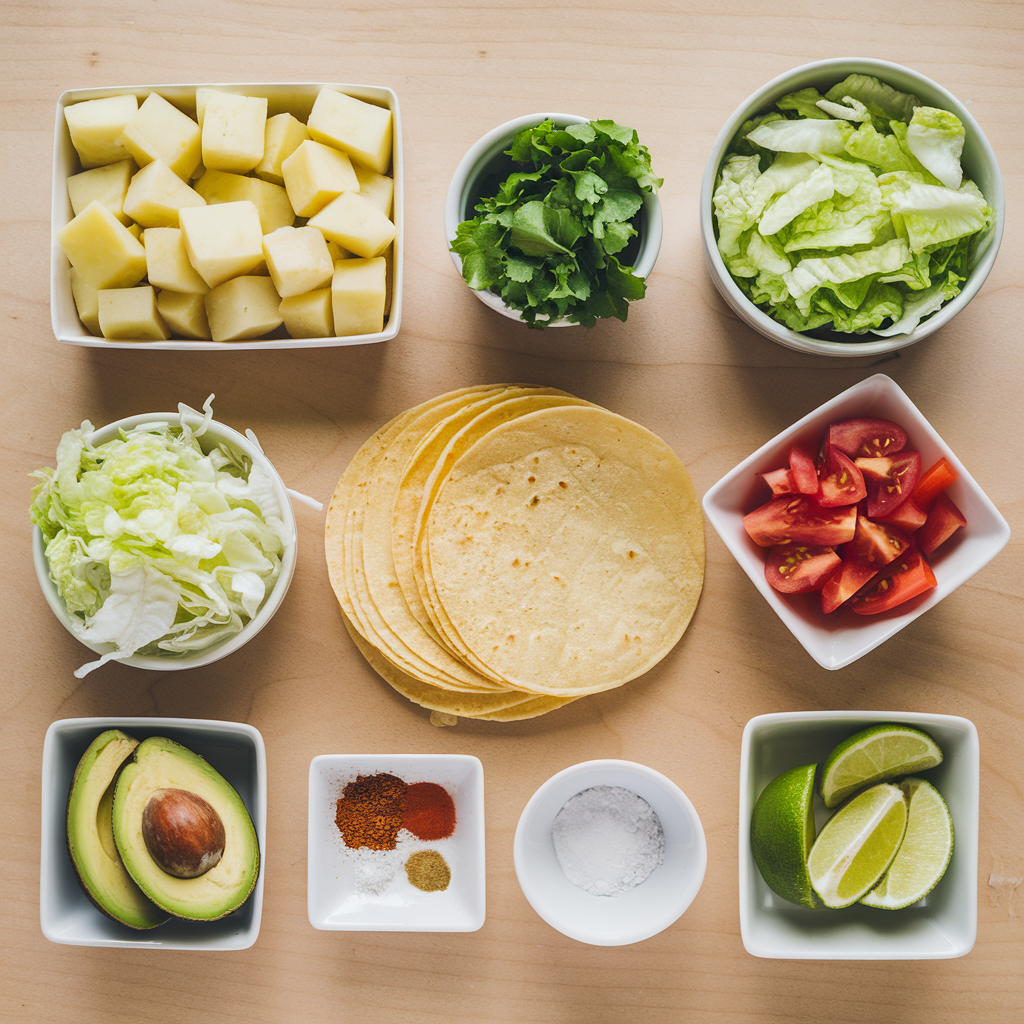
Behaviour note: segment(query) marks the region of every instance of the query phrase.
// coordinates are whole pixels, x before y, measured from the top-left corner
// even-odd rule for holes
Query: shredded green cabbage
[[[283,520],[271,479],[261,467],[223,443],[204,451],[199,441],[212,417],[212,394],[205,404],[203,422],[192,430],[184,416],[194,411],[180,404],[180,425],[158,422],[141,424],[105,443],[93,445],[91,422],[64,434],[57,448],[57,467],[37,470],[29,516],[42,532],[50,575],[67,610],[76,635],[89,644],[112,644],[115,649],[75,671],[79,679],[108,661],[125,659],[137,653],[179,657],[206,650],[234,636],[257,614],[281,573],[283,554],[294,539]]]

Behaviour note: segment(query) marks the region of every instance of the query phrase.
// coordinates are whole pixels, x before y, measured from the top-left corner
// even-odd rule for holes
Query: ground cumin
[[[375,850],[395,850],[397,843],[398,833],[402,825],[402,809],[408,785],[402,780],[385,772],[370,776],[358,776],[355,782],[347,783],[336,806],[336,823],[347,847]]]
[[[451,871],[442,855],[434,850],[421,850],[411,855],[407,861],[405,867],[407,875],[411,884],[422,891],[429,892],[446,890],[450,884],[451,876]]]

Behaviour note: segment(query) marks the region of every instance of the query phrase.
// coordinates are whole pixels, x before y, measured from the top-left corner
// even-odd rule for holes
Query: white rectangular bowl
[[[40,897],[40,922],[45,937],[55,943],[90,946],[221,951],[246,949],[254,944],[260,931],[266,859],[266,812],[267,778],[265,748],[262,736],[254,727],[241,723],[173,718],[101,718],[62,719],[49,725],[43,747]],[[69,789],[80,758],[94,738],[107,729],[120,729],[140,740],[150,736],[166,736],[205,758],[236,790],[250,812],[259,844],[261,863],[255,887],[245,904],[234,913],[215,922],[195,922],[173,919],[153,930],[136,931],[112,920],[95,908],[81,889],[69,857],[66,836],[66,812]]]
[[[309,922],[319,930],[466,932],[478,930],[484,924],[486,899],[483,770],[480,760],[470,755],[423,755],[319,755],[311,761],[309,778],[308,907]],[[430,782],[443,786],[454,799],[457,825],[454,834],[445,840],[422,842],[403,830],[395,851],[373,851],[346,848],[335,820],[336,806],[347,783],[381,772],[395,775],[407,783]],[[407,857],[421,848],[440,852],[451,870],[451,883],[444,891],[422,892],[408,881],[403,866]],[[388,858],[396,876],[384,892],[375,896],[356,884],[363,872],[372,872]]]
[[[195,83],[187,84],[131,86],[70,90],[63,93],[57,103],[54,143],[51,230],[51,322],[56,339],[63,343],[102,348],[141,348],[180,351],[224,351],[326,347],[370,344],[389,340],[397,335],[401,323],[404,234],[404,199],[401,125],[397,95],[388,87],[331,83]],[[81,170],[64,115],[65,107],[76,102],[123,94],[135,94],[141,101],[154,91],[194,118],[196,87],[209,86],[226,91],[268,99],[268,117],[288,111],[305,123],[320,88],[328,87],[392,110],[394,199],[392,218],[396,227],[391,294],[391,310],[381,333],[343,337],[293,339],[288,337],[234,342],[219,342],[179,339],[157,341],[139,340],[108,340],[92,335],[79,319],[70,284],[70,264],[55,234],[74,217],[66,185],[67,177]]]
[[[739,805],[739,892],[741,936],[745,949],[753,955],[764,958],[858,960],[937,959],[960,957],[971,951],[976,939],[980,754],[977,730],[970,720],[948,715],[903,712],[813,711],[761,715],[748,721],[742,736]],[[945,754],[941,764],[921,774],[937,788],[949,807],[956,837],[949,868],[934,889],[919,902],[897,912],[858,905],[842,909],[807,909],[776,896],[763,880],[750,851],[750,817],[757,798],[768,783],[787,769],[816,762],[820,766],[837,744],[869,725],[890,722],[911,725],[931,734]],[[829,814],[819,796],[815,779],[815,809],[818,829]]]

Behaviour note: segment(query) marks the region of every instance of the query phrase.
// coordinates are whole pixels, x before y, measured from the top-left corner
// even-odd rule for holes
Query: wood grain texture
[[[570,4],[369,1],[358,7],[280,0],[42,3],[0,6],[0,314],[0,513],[6,545],[0,603],[10,642],[0,672],[0,865],[0,1019],[13,1022],[339,1021],[348,1024],[687,1024],[832,1021],[836,1024],[1003,1024],[1024,1019],[1024,652],[1020,624],[1024,606],[1023,239],[1024,7],[1018,1],[920,0],[833,5],[787,0],[764,7],[740,0]],[[27,473],[51,462],[62,430],[216,395],[217,419],[255,431],[290,487],[326,501],[351,455],[374,430],[402,409],[457,386],[515,380],[559,387],[641,422],[667,440],[689,468],[699,493],[790,422],[876,370],[867,360],[830,360],[787,351],[752,333],[727,312],[703,268],[697,203],[706,156],[725,118],[754,90],[788,68],[829,56],[873,56],[914,67],[967,102],[1001,161],[1008,226],[994,271],[968,309],[937,334],[882,366],[911,396],[1008,519],[1015,535],[1006,551],[947,600],[864,659],[835,674],[818,668],[772,614],[711,530],[705,591],[685,638],[655,670],[624,689],[590,697],[534,722],[435,729],[375,676],[347,639],[326,574],[322,515],[298,506],[300,561],[285,606],[250,645],[211,668],[157,677],[116,665],[76,682],[82,650],[53,619],[40,595],[31,564]],[[332,81],[388,85],[398,93],[404,125],[406,207],[405,312],[400,336],[386,345],[291,352],[177,353],[88,349],[57,345],[49,325],[50,183],[55,102],[65,88],[215,81]],[[748,956],[740,941],[737,905],[737,786],[741,729],[751,716],[772,711],[846,708],[962,714],[978,725],[982,752],[978,944],[961,960],[888,963],[769,961]],[[128,951],[49,944],[38,928],[40,765],[44,732],[53,719],[99,715],[159,715],[247,721],[264,734],[270,771],[266,887],[261,933],[253,949],[228,953]],[[662,177],[666,236],[647,294],[624,325],[535,333],[495,316],[467,293],[446,252],[441,214],[450,176],[465,150],[488,129],[516,115],[549,109],[615,119],[638,129]],[[482,758],[487,789],[488,915],[482,931],[465,935],[315,932],[306,918],[306,790],[312,756],[348,752],[466,752]],[[510,848],[519,813],[538,785],[562,767],[597,756],[638,760],[672,777],[695,803],[707,833],[710,863],[701,893],[676,925],[639,945],[608,949],[580,945],[547,927],[528,906],[516,882]]]

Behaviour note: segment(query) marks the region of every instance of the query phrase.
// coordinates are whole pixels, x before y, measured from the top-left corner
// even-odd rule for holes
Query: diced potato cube
[[[264,254],[271,278],[280,296],[284,298],[301,294],[322,286],[332,280],[333,266],[323,234],[315,227],[307,226],[298,228],[283,227],[263,237]]]
[[[126,226],[131,223],[131,217],[123,212],[123,205],[131,178],[137,168],[131,157],[114,163],[89,169],[67,178],[68,192],[74,214],[79,214],[92,200],[97,200],[109,209]]]
[[[263,159],[268,103],[266,98],[244,96],[212,89],[206,96],[202,129],[202,162],[207,169],[237,172],[251,171]]]
[[[157,294],[157,307],[166,324],[174,334],[190,339],[203,340],[212,340],[203,295],[163,290]]]
[[[142,242],[143,230],[142,226],[134,222],[127,225],[129,231],[138,241]]]
[[[359,183],[347,154],[312,140],[306,140],[282,163],[282,172],[287,193],[296,215],[302,217],[311,217],[342,192],[359,190]]]
[[[334,333],[332,298],[332,288],[327,287],[283,298],[280,305],[280,310],[286,330],[292,338],[313,338],[332,337]]]
[[[387,217],[391,218],[394,192],[394,181],[392,177],[382,175],[356,162],[353,166],[359,183],[359,194],[376,205]]]
[[[240,276],[227,281],[212,290],[204,299],[213,341],[234,341],[260,337],[284,323],[279,310],[281,300],[270,278],[257,276]]]
[[[354,254],[331,240],[327,240],[327,247],[333,263],[340,259],[344,259],[351,258]]]
[[[355,192],[344,192],[308,221],[309,225],[319,228],[327,238],[352,251],[358,256],[368,258],[380,256],[395,238],[396,231],[395,224],[372,203]]]
[[[353,159],[382,174],[389,169],[392,147],[392,120],[390,110],[355,98],[329,88],[323,88],[319,92],[307,121],[307,128],[312,138],[345,151]]]
[[[335,335],[339,337],[376,333],[382,331],[385,300],[385,261],[383,257],[369,259],[357,258],[338,261],[335,266],[332,288],[332,301]]]
[[[132,177],[124,202],[124,213],[145,228],[162,227],[177,227],[179,223],[179,212],[182,208],[206,206],[206,202],[203,198],[172,171],[164,161],[157,159],[147,164]]]
[[[215,288],[230,278],[250,273],[263,262],[263,234],[257,209],[251,201],[241,201],[181,209],[179,216],[183,239],[191,264],[211,288]]]
[[[188,181],[201,159],[201,132],[197,123],[156,92],[150,94],[127,124],[118,141],[127,149],[141,167],[156,159],[161,159],[184,181]]]
[[[155,287],[178,293],[204,295],[211,289],[190,263],[180,228],[158,227],[146,229],[143,240],[146,256],[148,282]]]
[[[70,281],[74,300],[79,317],[86,329],[94,335],[102,335],[99,324],[98,301],[98,290],[87,283],[73,266],[70,271]]]
[[[121,339],[138,340],[163,340],[170,337],[170,333],[157,308],[155,290],[151,285],[130,288],[102,289],[98,291],[99,324],[103,337],[109,340]]]
[[[144,248],[122,223],[101,203],[94,200],[55,235],[73,267],[77,269],[86,283],[97,289],[130,288],[139,282],[146,274],[146,260]]]
[[[207,170],[195,184],[195,189],[210,205],[227,202],[250,201],[256,206],[264,235],[284,226],[291,226],[296,218],[285,189],[278,185],[252,177],[216,170]]]
[[[89,100],[66,106],[64,112],[72,143],[77,151],[83,168],[98,167],[128,158],[129,154],[126,148],[118,141],[126,126],[138,110],[138,101],[136,96],[129,94]]]
[[[306,126],[299,120],[289,113],[285,112],[267,119],[265,133],[263,158],[255,168],[255,176],[278,185],[284,185],[281,165],[309,136]]]

